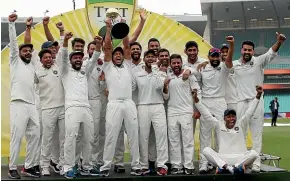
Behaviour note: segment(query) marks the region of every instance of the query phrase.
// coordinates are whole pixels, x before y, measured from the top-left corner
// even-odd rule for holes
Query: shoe
[[[210,171],[216,169],[216,167],[209,163],[208,162],[207,169],[208,167],[208,171]]]
[[[82,176],[89,176],[90,174],[90,170],[86,169],[82,167],[81,166],[80,173]]]
[[[205,174],[209,172],[208,168],[207,163],[203,163],[200,165],[199,172],[201,174]]]
[[[108,177],[109,175],[109,171],[111,170],[105,170],[100,172],[100,176],[104,177]]]
[[[8,176],[12,179],[20,179],[21,177],[17,170],[9,170],[8,172]]]
[[[194,169],[189,169],[185,168],[185,174],[188,175],[193,175],[194,173]]]
[[[216,174],[229,174],[229,173],[233,174],[234,172],[232,167],[230,167],[227,169],[217,167],[216,170]]]
[[[94,168],[90,170],[89,173],[90,176],[99,176],[100,174],[100,173],[99,169]]]
[[[259,166],[254,164],[252,167],[252,173],[260,173],[260,167]]]
[[[55,173],[59,173],[60,171],[59,166],[58,168],[58,164],[54,163],[51,159],[50,162],[50,167],[52,168]]]
[[[157,170],[157,174],[161,176],[167,175],[167,169],[160,167],[158,167]]]
[[[148,161],[149,163],[149,167],[150,173],[155,173],[156,172],[155,161]]]
[[[234,169],[233,170],[235,174],[244,174],[245,173],[245,169],[244,165],[239,165],[238,167],[234,167]]]
[[[32,167],[28,169],[26,169],[23,167],[21,171],[21,174],[25,175],[23,176],[33,177],[37,178],[40,177],[40,174],[37,174],[34,168],[35,167]]]
[[[70,179],[76,178],[76,175],[75,175],[73,170],[68,170],[70,171],[67,171],[64,175],[65,178]]]
[[[141,168],[142,175],[148,175],[150,172],[150,170],[145,168],[143,168],[142,170]]]
[[[63,176],[65,174],[64,170],[62,166],[59,167],[60,170],[59,175]]]
[[[183,170],[181,169],[176,168],[172,168],[170,172],[170,173],[174,175],[177,174],[183,174]]]
[[[132,169],[131,170],[130,174],[136,176],[141,176],[142,174],[141,169],[135,169],[137,170]]]
[[[42,169],[42,173],[41,171],[42,176],[50,176],[50,172],[49,167],[45,167],[43,168]]]
[[[77,163],[73,168],[74,174],[77,175],[79,174],[79,170],[78,165]]]
[[[35,172],[38,174],[40,174],[40,167],[41,166],[37,165],[35,167],[34,165]]]
[[[115,165],[114,167],[114,171],[117,173],[125,173],[125,169],[124,166],[120,165]]]
[[[172,164],[170,163],[166,163],[165,165],[167,166],[168,170],[167,169],[168,173],[169,175],[172,167]]]

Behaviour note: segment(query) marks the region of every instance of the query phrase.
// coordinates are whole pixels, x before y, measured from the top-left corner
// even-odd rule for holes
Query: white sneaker
[[[42,167],[42,173],[41,171],[42,176],[50,176],[50,171],[48,167],[44,167],[43,169]]]
[[[208,173],[208,170],[207,163],[202,163],[200,166],[199,171],[202,175],[203,174]]]
[[[256,165],[255,163],[252,167],[252,173],[260,173],[260,166]]]
[[[62,177],[65,173],[64,170],[62,166],[60,166],[59,169],[60,171],[59,173]]]

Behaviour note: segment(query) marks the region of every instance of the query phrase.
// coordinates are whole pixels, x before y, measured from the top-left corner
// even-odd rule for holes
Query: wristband
[[[60,32],[64,32],[66,30],[60,30]]]

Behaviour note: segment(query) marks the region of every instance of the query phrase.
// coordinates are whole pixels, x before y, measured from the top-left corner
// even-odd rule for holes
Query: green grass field
[[[276,127],[264,127],[263,140],[263,145],[262,152],[268,154],[281,157],[282,158],[280,162],[280,167],[286,169],[290,171],[290,126],[278,126]],[[6,157],[2,157],[1,161],[2,165],[7,165],[8,163],[8,158]],[[276,122],[279,123],[289,123],[290,125],[290,119],[280,119]],[[128,162],[130,159],[130,155],[127,153],[125,153],[125,162]],[[18,161],[19,165],[24,163],[24,157],[20,157]],[[269,123],[272,121],[270,120],[265,120],[265,122]]]

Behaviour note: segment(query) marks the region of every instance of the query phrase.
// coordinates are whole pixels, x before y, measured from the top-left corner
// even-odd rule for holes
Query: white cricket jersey
[[[214,117],[212,115],[206,107],[199,100],[199,103],[195,104],[199,111],[203,116],[205,121],[209,121],[214,123],[215,125],[216,123],[216,130],[218,131],[219,143],[219,149],[218,153],[223,154],[243,154],[247,152],[247,149],[244,134],[242,130],[242,126],[244,122],[249,120],[255,112],[258,105],[259,101],[258,99],[255,99],[243,117],[236,122],[235,126],[231,129],[226,128],[225,123],[224,121],[218,120]]]
[[[201,93],[200,88],[196,79],[194,75],[191,75],[188,79],[184,81],[182,78],[183,74],[179,75],[178,77],[174,74],[173,73],[167,77],[170,79],[169,88],[168,112],[168,116],[180,115],[185,114],[192,114],[194,111],[193,104],[192,91],[193,89],[197,89],[199,94]]]
[[[258,85],[262,85],[264,80],[264,67],[277,56],[277,53],[272,50],[272,48],[270,48],[268,52],[262,55],[257,57],[253,57],[250,61],[246,63],[242,63],[242,62],[241,58],[234,66],[236,81],[238,93],[238,97],[239,101],[243,101],[248,99],[252,99],[255,97],[256,93],[256,86]]]
[[[132,87],[133,91],[137,89],[138,97],[138,105],[143,105],[158,104],[162,104],[164,103],[163,96],[163,89],[164,81],[161,76],[157,73],[151,72],[149,75],[148,72],[144,70],[139,71],[141,72],[136,72],[133,77],[133,83]]]
[[[227,104],[237,103],[238,102],[237,87],[235,77],[234,68],[231,68],[229,72],[229,74],[227,78],[225,89],[225,99]],[[237,64],[237,61],[234,61],[233,64],[234,66],[236,62]]]
[[[225,97],[225,87],[227,78],[229,74],[230,69],[228,69],[225,63],[221,62],[219,66],[215,68],[210,65],[210,63],[206,65],[206,67],[199,73],[201,78],[201,82],[202,88],[201,86],[202,92],[202,97],[212,98]]]
[[[108,100],[110,101],[119,100],[132,100],[132,75],[131,60],[124,60],[122,65],[119,67],[113,64],[112,61],[104,63],[104,69],[105,77],[107,88],[109,92]]]
[[[90,106],[88,99],[88,77],[92,72],[96,64],[96,58],[95,61],[89,61],[85,68],[82,67],[79,71],[76,70],[72,68],[70,62],[69,64],[68,55],[68,51],[67,47],[63,47],[61,51],[62,51],[63,59],[63,63],[61,67],[61,71],[62,77],[65,93],[65,105],[66,109],[73,106],[91,107]],[[99,56],[101,52],[97,52],[97,56]]]
[[[11,93],[11,101],[20,100],[31,104],[35,104],[35,94],[36,96],[35,87],[35,78],[36,78],[34,66],[33,67],[32,63],[27,64],[20,59],[19,54],[19,50],[18,43],[16,37],[15,23],[13,22],[9,22],[9,30],[10,48],[9,63],[10,67],[10,71]]]
[[[132,75],[133,75],[137,72],[139,72],[143,70],[144,70],[145,66],[145,64],[142,59],[141,63],[140,61],[138,65],[137,63],[137,65],[132,62],[131,66],[132,70]],[[138,90],[133,90],[132,95],[132,99],[133,101],[137,106],[138,102]]]
[[[48,69],[43,67],[39,67],[37,71],[36,71],[38,87],[39,89],[39,95],[41,103],[42,109],[47,109],[59,107],[64,106],[64,89],[63,87],[61,73],[58,66],[55,64],[50,68]]]
[[[99,77],[101,75],[103,66],[101,65],[96,65],[96,66],[93,70],[89,77],[88,82],[88,92],[89,100],[100,100],[100,92],[102,91],[100,87],[101,87]]]

